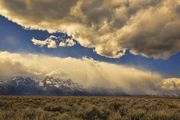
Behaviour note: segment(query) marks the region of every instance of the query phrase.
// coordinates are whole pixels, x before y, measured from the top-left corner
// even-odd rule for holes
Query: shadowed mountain
[[[64,80],[56,79],[52,77],[44,77],[46,78],[41,81],[38,81],[33,79],[29,77],[15,77],[10,80],[3,82],[2,80],[0,83],[0,94],[3,95],[63,95],[82,95],[87,94],[87,93],[84,88],[83,88],[79,85],[71,80]]]
[[[96,88],[97,87],[91,88],[85,88],[77,83],[76,83],[69,79],[65,80],[60,79],[48,76],[41,80],[37,80],[33,78],[17,76],[9,80],[1,80],[0,83],[0,95],[30,95],[34,96],[38,95],[43,96],[80,96],[84,95],[89,96],[107,96],[111,95],[120,96],[161,96],[178,97],[179,95],[179,90],[177,90],[178,84],[177,85],[172,81],[173,80],[164,82],[161,89],[159,89],[159,94],[153,95],[148,95],[144,94],[136,95],[129,94],[125,92],[121,92],[123,91],[119,89],[114,89]],[[172,89],[171,84],[174,83],[174,89]]]

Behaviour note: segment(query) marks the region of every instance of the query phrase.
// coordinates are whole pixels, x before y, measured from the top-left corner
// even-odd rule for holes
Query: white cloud
[[[67,39],[60,37],[52,36],[51,34],[51,36],[47,38],[44,40],[38,40],[34,38],[32,38],[32,43],[35,45],[42,47],[47,46],[47,48],[57,48],[58,47],[57,44],[59,44],[59,47],[71,47],[75,45],[76,44],[75,40],[74,40],[71,38],[67,38]]]
[[[51,36],[45,40],[38,40],[34,38],[32,38],[32,42],[33,44],[41,47],[46,46],[48,47],[46,48],[57,48],[57,45],[55,39],[55,35],[54,37],[52,36]]]
[[[60,47],[66,47],[66,43],[63,41],[62,40],[59,44]]]
[[[48,30],[50,32],[64,32],[68,34],[73,36],[73,39],[77,40],[81,45],[90,48],[94,48],[97,54],[103,55],[103,56],[115,58],[123,56],[125,49],[130,49],[132,54],[139,54],[147,56],[152,56],[156,58],[166,58],[179,51],[180,49],[180,4],[179,0],[110,0],[70,0],[72,1],[64,0],[32,0],[27,2],[26,0],[12,0],[9,2],[6,0],[0,0],[0,7],[1,9],[0,14],[21,25],[27,28],[36,29]]]
[[[48,43],[47,47],[50,48],[57,48],[56,42],[52,40],[48,39]]]
[[[71,47],[75,45],[77,43],[72,39],[68,38],[68,39],[61,41],[59,44],[60,47]]]
[[[70,47],[74,46],[76,44],[74,40],[72,39],[67,39],[66,42],[67,46]]]
[[[47,43],[47,42],[42,40],[38,40],[34,38],[32,38],[32,41],[34,45],[38,45],[38,46],[42,47],[48,44]]]
[[[68,58],[53,57],[42,55],[24,54],[4,52],[0,52],[0,60],[1,58],[0,65],[1,66],[0,73],[0,79],[4,78],[8,79],[14,76],[18,75],[22,75],[31,76],[36,75],[40,79],[48,75],[49,75],[63,79],[70,79],[80,84],[89,89],[94,90],[98,89],[100,90],[104,90],[108,93],[109,92],[125,93],[133,95],[142,94],[149,95],[153,94],[154,95],[166,94],[166,92],[172,91],[168,89],[171,88],[172,84],[167,84],[167,80],[163,81],[163,78],[159,74],[151,72],[147,70],[141,70],[128,66],[119,65],[102,62],[96,61],[92,59],[88,59],[87,57],[82,59]],[[180,89],[177,87],[173,88],[173,93]],[[172,81],[177,82],[177,86],[179,86],[179,77],[177,80]]]

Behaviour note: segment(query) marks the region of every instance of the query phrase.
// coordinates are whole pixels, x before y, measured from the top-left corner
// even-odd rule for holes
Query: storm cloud
[[[88,0],[90,1],[84,0],[0,0],[0,14],[13,21],[21,25],[26,28],[43,30],[47,30],[51,33],[52,32],[61,32],[66,33],[71,36],[81,44],[82,46],[95,49],[95,52],[100,55],[112,58],[116,58],[120,57],[124,55],[126,49],[130,49],[130,52],[134,54],[140,54],[146,56],[151,56],[155,58],[167,58],[176,53],[180,50],[180,1],[178,0]]]

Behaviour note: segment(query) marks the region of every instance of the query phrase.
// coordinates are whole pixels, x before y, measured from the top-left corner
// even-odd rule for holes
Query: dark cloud
[[[179,34],[180,22],[180,4],[179,0],[120,0],[122,1],[114,0],[92,0],[90,1],[84,0],[17,0],[0,0],[0,5],[1,9],[0,14],[23,26],[27,28],[48,30],[50,32],[64,32],[71,36],[72,35],[74,39],[78,41],[82,46],[90,48],[94,48],[97,54],[104,56],[113,58],[117,58],[123,56],[125,49],[130,49],[132,54],[139,54],[147,56],[151,56],[157,58],[166,58],[172,55],[180,50],[180,38]]]

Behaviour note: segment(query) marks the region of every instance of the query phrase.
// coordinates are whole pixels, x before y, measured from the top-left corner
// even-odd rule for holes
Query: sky
[[[9,79],[14,76],[20,75],[31,76],[35,75],[40,79],[48,75],[54,76],[63,79],[71,79],[90,88],[104,88],[108,90],[125,91],[131,94],[153,94],[160,93],[161,89],[172,90],[180,90],[180,0],[126,0],[93,0],[89,1],[83,0],[32,0],[5,0],[0,0],[0,63],[1,67],[0,74],[0,79]]]

